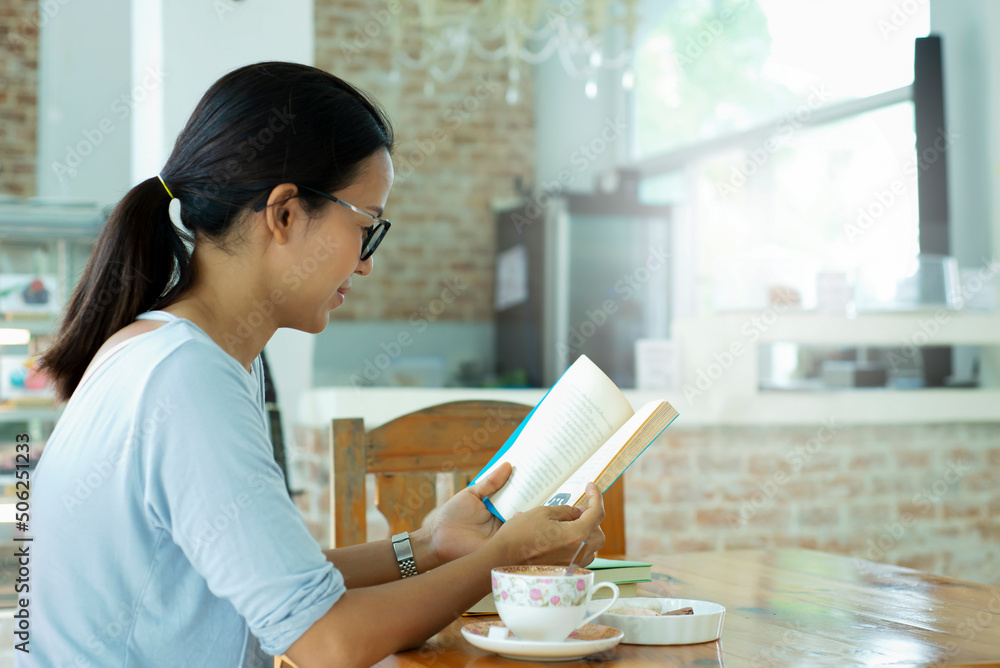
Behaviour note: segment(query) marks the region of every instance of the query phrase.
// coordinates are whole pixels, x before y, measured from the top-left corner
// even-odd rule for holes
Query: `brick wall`
[[[533,160],[533,120],[530,76],[522,77],[520,102],[513,106],[506,104],[506,67],[501,63],[487,63],[471,55],[459,75],[449,84],[436,84],[433,96],[424,96],[425,74],[401,67],[399,82],[390,81],[392,31],[396,25],[404,27],[404,48],[414,57],[419,51],[416,3],[392,1],[367,3],[332,0],[316,0],[316,64],[373,94],[387,108],[396,131],[397,147],[394,156],[396,179],[385,214],[395,224],[376,257],[373,275],[355,284],[351,298],[336,314],[336,319],[407,319],[422,306],[437,301],[448,280],[460,287],[460,295],[437,316],[442,320],[488,321],[491,317],[494,235],[489,204],[494,197],[512,195],[515,175],[531,183]],[[475,0],[442,0],[437,3],[439,15],[478,4]]]
[[[963,579],[994,582],[1000,578],[1000,425],[953,424],[936,426],[789,428],[715,428],[700,430],[669,430],[666,438],[643,454],[643,465],[628,473],[627,521],[629,549],[639,552],[669,552],[791,546],[808,548],[896,564]]]
[[[626,520],[628,551],[638,554],[776,547],[801,547],[916,568],[937,574],[983,582],[1000,582],[1000,425],[955,424],[935,426],[881,426],[810,428],[742,428],[671,429],[626,474]],[[324,433],[302,430],[298,441],[304,443],[299,472],[307,490],[297,500],[315,537],[325,546],[329,544],[329,447]],[[386,537],[385,523],[369,508],[369,539]]]
[[[0,124],[0,194],[31,196],[35,195],[35,170],[36,160],[38,65],[38,0],[5,0],[0,6]]]

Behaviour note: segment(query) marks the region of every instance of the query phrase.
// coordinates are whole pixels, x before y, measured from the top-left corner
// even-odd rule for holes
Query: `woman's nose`
[[[367,276],[372,273],[373,269],[373,256],[371,256],[367,259],[359,262],[355,271],[356,274],[363,276]]]

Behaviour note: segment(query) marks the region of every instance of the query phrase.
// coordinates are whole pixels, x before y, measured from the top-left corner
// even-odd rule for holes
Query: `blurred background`
[[[28,429],[40,448],[59,415],[42,383],[32,377],[31,356],[43,349],[110,205],[163,166],[176,136],[208,85],[234,67],[262,60],[291,60],[324,68],[371,92],[386,108],[396,129],[395,182],[385,213],[394,224],[369,276],[317,337],[281,329],[267,348],[281,413],[290,487],[319,541],[329,541],[327,420],[356,410],[374,421],[388,417],[381,406],[449,389],[518,388],[535,398],[580,354],[591,356],[630,397],[666,396],[682,416],[627,478],[630,552],[789,546],[817,548],[982,581],[1000,581],[1000,422],[998,289],[1000,138],[994,129],[1000,82],[1000,6],[986,0],[335,0],[1,0],[0,10],[0,313],[6,320],[0,360],[3,442]],[[899,537],[891,530],[903,512],[918,517]]]

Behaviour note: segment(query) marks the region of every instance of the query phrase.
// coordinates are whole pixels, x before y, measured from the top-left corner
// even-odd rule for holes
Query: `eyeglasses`
[[[373,220],[375,224],[365,229],[365,236],[362,246],[360,261],[365,261],[372,256],[391,226],[390,221],[374,215],[325,192],[307,186],[297,185],[300,189],[309,191],[339,204],[355,212],[363,215]],[[254,212],[264,210],[267,200],[253,207]]]

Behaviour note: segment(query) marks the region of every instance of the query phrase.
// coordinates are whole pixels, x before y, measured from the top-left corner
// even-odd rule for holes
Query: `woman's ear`
[[[298,189],[294,184],[287,183],[279,185],[272,189],[266,206],[263,211],[265,225],[276,243],[283,245],[288,242],[294,226],[305,218],[304,213],[298,201]]]

